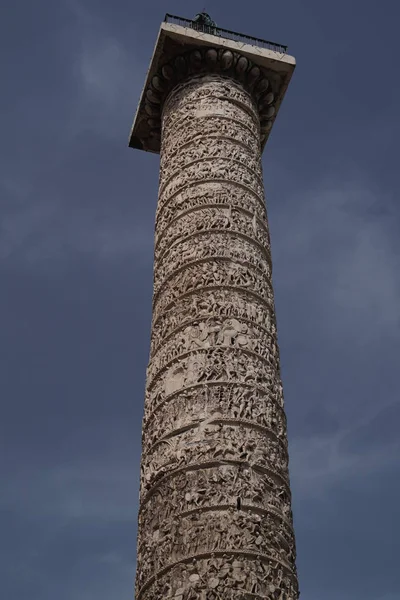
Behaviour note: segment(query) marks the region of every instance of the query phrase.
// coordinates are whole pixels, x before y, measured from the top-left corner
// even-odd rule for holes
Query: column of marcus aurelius
[[[193,30],[189,24],[163,23],[131,135],[130,146],[160,154],[160,175],[155,237],[153,317],[143,425],[136,589],[136,600],[201,600],[255,599],[297,600],[298,590],[288,468],[288,453],[272,285],[270,242],[263,187],[261,154],[294,67],[294,59],[278,49],[264,48],[225,39],[223,29],[212,35]]]

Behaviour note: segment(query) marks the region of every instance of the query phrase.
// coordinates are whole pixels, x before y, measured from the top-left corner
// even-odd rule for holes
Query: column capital
[[[192,77],[209,73],[213,73],[236,80],[252,94],[259,111],[261,135],[261,152],[266,143],[295,67],[295,59],[285,53],[236,41],[183,26],[164,22],[161,26],[150,66],[141,96],[128,143],[130,147],[158,153],[160,149],[161,115],[164,101],[176,85]]]

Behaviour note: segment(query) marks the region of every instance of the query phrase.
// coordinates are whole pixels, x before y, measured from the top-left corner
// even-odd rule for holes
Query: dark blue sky
[[[158,157],[127,148],[128,135],[161,20],[166,11],[192,18],[205,4],[192,1],[74,0],[4,1],[0,10],[2,87],[0,99],[1,137],[0,186],[0,395],[1,401],[0,596],[12,600],[133,600],[141,420],[150,335],[153,227],[157,195]],[[274,280],[289,433],[299,575],[302,600],[400,600],[400,378],[400,246],[399,165],[400,103],[398,30],[400,13],[396,1],[344,0],[329,3],[318,0],[274,2],[220,0],[204,6],[220,26],[288,44],[299,64],[264,154],[263,162],[274,259]]]

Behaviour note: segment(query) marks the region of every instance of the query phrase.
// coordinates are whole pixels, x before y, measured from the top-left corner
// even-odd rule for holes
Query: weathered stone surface
[[[263,109],[273,102],[266,79],[259,82],[256,100],[239,82],[216,73],[192,77],[172,88],[162,108],[161,160],[159,198],[156,219],[153,315],[150,360],[148,367],[143,427],[136,598],[146,600],[173,598],[177,600],[261,599],[296,600],[298,595],[288,467],[288,455],[271,273],[270,243],[264,199],[260,150],[259,94]],[[239,75],[247,69],[247,62],[238,60],[234,67]],[[234,57],[226,53],[222,64],[231,69]],[[206,59],[212,62],[216,57],[210,52]],[[156,80],[154,94],[161,85]],[[164,68],[163,77],[171,74]]]

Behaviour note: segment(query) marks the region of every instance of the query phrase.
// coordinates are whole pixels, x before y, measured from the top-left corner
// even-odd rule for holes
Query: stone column
[[[136,600],[221,600],[251,598],[295,600],[298,595],[288,469],[288,454],[272,286],[270,244],[262,178],[259,111],[252,95],[239,82],[219,74],[194,76],[172,88],[163,106],[159,197],[156,221],[153,314],[150,360],[147,375],[141,477]]]

